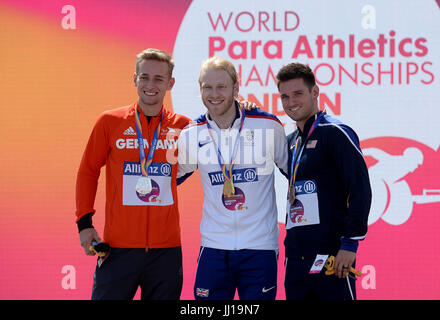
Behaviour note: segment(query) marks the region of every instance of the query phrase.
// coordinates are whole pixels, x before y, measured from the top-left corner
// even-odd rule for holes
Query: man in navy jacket
[[[287,115],[296,122],[297,130],[288,136],[288,149],[289,191],[286,214],[286,227],[287,231],[285,240],[286,256],[285,266],[286,270],[285,285],[287,299],[306,299],[311,298],[329,300],[339,300],[356,299],[354,280],[349,268],[354,266],[359,239],[363,240],[366,236],[368,216],[371,203],[371,190],[368,173],[356,133],[349,127],[319,110],[318,103],[319,90],[313,72],[307,65],[292,63],[282,68],[277,75],[278,87],[283,107]],[[319,271],[328,255],[335,255],[335,275],[325,275],[325,268]]]

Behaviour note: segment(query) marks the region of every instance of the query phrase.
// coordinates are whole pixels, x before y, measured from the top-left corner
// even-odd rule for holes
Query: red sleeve
[[[96,122],[89,139],[81,161],[77,176],[76,187],[76,222],[87,213],[95,212],[94,205],[100,173],[101,168],[105,165],[108,153],[110,149],[108,132],[106,120],[106,115],[102,114]]]

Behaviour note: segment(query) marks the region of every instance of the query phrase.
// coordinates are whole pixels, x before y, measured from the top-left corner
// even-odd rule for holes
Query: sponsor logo
[[[272,286],[274,287],[271,287],[267,289],[264,287],[263,286],[262,292],[265,293],[275,288],[276,288],[276,286]]]
[[[201,141],[198,143],[199,147],[200,148],[201,148],[207,144],[213,141],[211,139],[207,139],[209,140]]]
[[[163,176],[171,176],[171,168],[172,168],[170,164],[168,163],[162,163],[160,166],[160,171]]]
[[[315,185],[314,181],[309,181],[311,180],[307,181],[306,181],[303,186],[304,188],[304,192],[307,193],[314,193],[316,189],[316,185]]]
[[[160,134],[160,135],[175,134],[177,133],[175,129],[173,128],[170,127],[166,128],[162,128]]]
[[[243,169],[234,169],[233,178],[234,185],[236,183],[241,183],[258,181],[258,177],[257,172],[255,168],[245,168]],[[218,172],[214,172],[208,173],[211,183],[211,185],[215,186],[216,185],[223,185],[224,181],[225,180],[222,172],[220,171],[216,171]]]
[[[126,129],[123,133],[125,135],[136,135],[136,133],[134,129],[130,126],[130,127]]]
[[[160,176],[171,177],[172,173],[172,166],[168,163],[151,163],[151,164],[148,169],[148,175],[151,176]],[[142,175],[141,171],[140,164],[139,162],[124,162],[124,169],[123,174],[126,175],[133,175],[140,176]]]
[[[317,188],[314,180],[309,180],[305,181],[299,181],[296,183],[295,184],[295,193],[296,195],[305,194],[315,193]]]

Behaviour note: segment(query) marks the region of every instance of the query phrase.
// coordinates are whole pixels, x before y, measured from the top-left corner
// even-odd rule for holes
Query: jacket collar
[[[235,100],[235,105],[236,113],[235,117],[230,127],[231,128],[237,128],[237,130],[240,126],[240,122],[242,115],[243,117],[242,112],[238,102],[236,101]],[[205,117],[211,127],[220,130],[220,129],[213,119],[211,119],[208,113],[207,112]]]
[[[311,128],[312,125],[316,118],[320,116],[323,112],[324,111],[319,111],[319,112],[310,117],[306,122],[304,126],[304,132],[300,130],[299,126],[298,129],[301,136],[303,136],[308,133]]]

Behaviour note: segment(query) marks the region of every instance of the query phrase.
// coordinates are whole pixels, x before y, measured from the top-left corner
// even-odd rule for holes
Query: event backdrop
[[[437,268],[440,262],[440,122],[436,114],[440,101],[440,0],[405,0],[275,1],[133,0],[60,1],[2,0],[0,5],[0,110],[1,114],[0,219],[0,299],[89,299],[96,258],[85,255],[80,245],[74,216],[75,206],[74,195],[76,174],[83,150],[94,123],[100,113],[108,109],[126,105],[136,100],[136,91],[132,82],[136,54],[147,47],[157,47],[172,53],[176,63],[175,73],[176,85],[166,99],[166,107],[193,118],[205,111],[199,96],[197,80],[200,63],[210,56],[217,55],[231,60],[239,72],[241,97],[257,103],[264,109],[278,116],[289,134],[295,125],[283,112],[273,77],[282,65],[295,61],[308,64],[315,72],[320,89],[319,106],[355,129],[359,136],[371,178],[373,197],[366,240],[360,244],[357,265],[362,274],[357,283],[358,299],[440,299],[440,276]],[[203,198],[199,176],[195,174],[179,188],[184,267],[184,283],[182,299],[193,299],[192,291],[200,239],[199,228]],[[276,178],[280,234],[279,276],[277,299],[284,299],[284,210],[286,182],[279,174]],[[105,174],[102,170],[96,203],[95,226],[101,235],[103,226]]]

